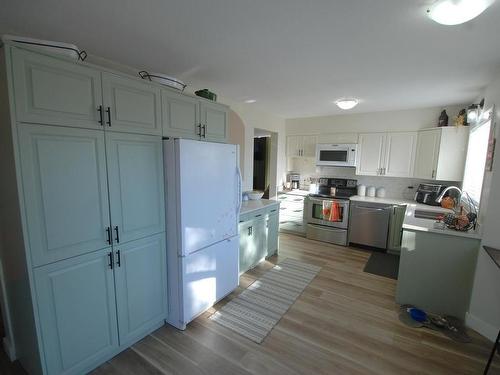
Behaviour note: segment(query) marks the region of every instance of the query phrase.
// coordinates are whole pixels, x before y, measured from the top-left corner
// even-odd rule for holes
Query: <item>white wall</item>
[[[242,120],[245,126],[244,168],[243,183],[243,190],[252,190],[253,186],[253,151],[254,147],[253,142],[255,128],[266,130],[277,133],[277,153],[278,157],[276,161],[271,160],[271,162],[276,164],[276,186],[280,186],[283,184],[286,172],[286,168],[285,149],[286,145],[285,126],[285,119],[260,110],[253,105],[249,104],[237,104],[226,101],[230,105],[232,110],[236,112]]]
[[[365,113],[303,118],[289,119],[286,120],[286,135],[292,135],[311,134],[334,133],[370,132],[399,131],[410,131],[437,126],[439,115],[443,108],[439,107],[426,108],[396,111]],[[449,125],[453,125],[453,119],[458,113],[460,109],[466,107],[466,104],[461,106],[451,106],[446,108],[449,119]]]
[[[467,325],[494,341],[500,327],[500,270],[481,247],[477,261],[475,277],[470,306],[467,316]],[[486,172],[481,205],[482,210],[487,209],[484,220],[482,244],[500,249],[500,155],[500,127],[497,122],[500,117],[500,77],[493,82],[485,89],[485,109],[495,105],[495,112],[496,123],[495,136],[497,140],[496,153],[492,172]]]

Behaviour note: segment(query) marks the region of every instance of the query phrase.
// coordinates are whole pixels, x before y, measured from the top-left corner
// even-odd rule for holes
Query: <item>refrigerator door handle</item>
[[[239,166],[237,166],[236,169],[236,174],[237,182],[238,190],[237,188],[238,200],[237,198],[238,204],[237,211],[237,215],[239,215],[241,209],[242,203],[242,179],[241,172]]]

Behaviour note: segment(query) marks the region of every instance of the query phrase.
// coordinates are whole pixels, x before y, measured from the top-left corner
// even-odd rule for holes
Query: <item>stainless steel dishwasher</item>
[[[351,201],[351,216],[349,222],[349,241],[350,243],[363,245],[386,249],[388,243],[389,223],[393,205],[373,203]]]

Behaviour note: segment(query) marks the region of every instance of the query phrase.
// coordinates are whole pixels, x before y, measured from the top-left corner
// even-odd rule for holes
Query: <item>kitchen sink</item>
[[[415,218],[426,219],[432,220],[436,220],[438,216],[443,216],[444,214],[440,212],[433,211],[419,210],[415,210],[414,215]]]

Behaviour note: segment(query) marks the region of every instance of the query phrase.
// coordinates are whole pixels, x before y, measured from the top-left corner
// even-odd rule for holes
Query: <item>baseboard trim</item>
[[[466,316],[466,325],[479,333],[487,338],[493,342],[496,338],[498,334],[498,328],[480,319],[467,311]]]
[[[7,337],[4,337],[2,341],[4,350],[6,353],[11,362],[12,362],[17,359],[16,356],[15,348]]]

